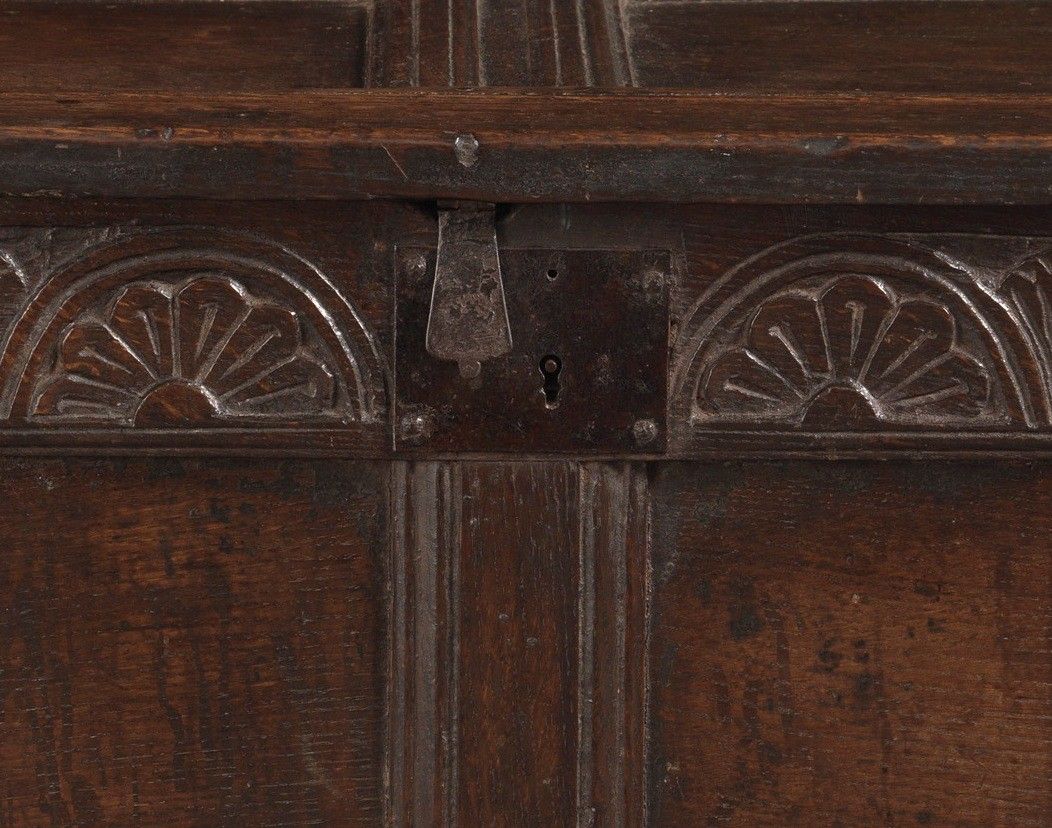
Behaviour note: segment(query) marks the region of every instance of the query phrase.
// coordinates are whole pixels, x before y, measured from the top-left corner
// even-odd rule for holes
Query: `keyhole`
[[[546,355],[540,362],[540,370],[544,378],[542,389],[545,397],[546,406],[550,409],[557,407],[560,388],[559,376],[562,369],[562,363],[557,355]]]

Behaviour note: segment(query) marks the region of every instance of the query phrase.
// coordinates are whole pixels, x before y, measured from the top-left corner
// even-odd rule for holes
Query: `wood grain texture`
[[[811,463],[664,466],[654,484],[655,543],[651,670],[653,684],[649,780],[653,824],[1044,826],[1052,816],[1051,661],[1048,467],[1043,465]]]
[[[459,552],[462,539],[462,467],[458,464],[424,462],[392,465],[389,509],[394,524],[391,537],[392,655],[390,670],[389,742],[391,825],[455,825],[459,768],[458,629]]]
[[[897,91],[902,92],[1050,92],[1047,75],[1049,23],[1047,12],[1036,0],[826,2],[816,10],[807,3],[751,2],[690,2],[686,0],[344,0],[339,1],[242,0],[224,3],[128,0],[106,6],[73,0],[38,2],[8,2],[0,19],[0,84],[6,90],[168,89],[231,91],[361,87],[656,87],[731,92]]]
[[[0,453],[58,453],[0,460],[0,826],[347,826],[941,825],[1034,828],[1052,823],[1052,584],[1049,467],[1018,456],[1052,454],[1052,4],[1023,0],[793,3],[666,0],[457,0],[17,2],[0,11]],[[462,277],[449,296],[431,267],[440,224],[467,201],[485,202],[485,270],[505,269],[502,296],[460,312],[491,284]],[[741,462],[749,453],[877,456],[889,462]],[[466,349],[478,326],[509,310],[497,351]],[[485,367],[473,377],[442,375],[426,351]],[[427,340],[432,294],[457,323]],[[955,454],[951,462],[903,463],[898,454]],[[625,312],[655,285],[647,311]],[[459,246],[454,265],[481,261]]]
[[[647,664],[651,524],[652,520],[648,475],[642,463],[592,463],[580,465],[581,509],[580,549],[582,582],[581,696],[582,722],[578,785],[580,824],[586,826],[642,826],[648,824],[645,784],[646,726],[649,675]]]
[[[217,3],[206,0],[125,0],[104,4],[74,0],[24,1],[5,2],[0,17],[0,86],[4,91],[27,90],[168,89],[230,91],[360,87],[365,83],[369,12],[365,3],[306,0],[254,0]]]
[[[507,0],[388,0],[377,4],[372,39],[376,45],[374,74],[377,87],[571,87],[628,85],[627,52],[618,0],[582,0],[578,2],[558,2],[554,0],[527,0],[518,3]]]
[[[373,2],[148,2],[133,0],[110,7],[68,0],[40,3],[19,0],[0,19],[0,192],[21,195],[238,199],[453,198],[492,202],[629,200],[675,202],[1048,203],[1052,6],[1032,0],[821,3],[716,3],[657,0],[377,0]],[[482,142],[478,163],[467,169],[457,163],[451,143],[466,133]]]
[[[727,95],[698,93],[526,91],[338,90],[247,94],[131,93],[9,94],[0,99],[0,193],[18,195],[237,199],[446,198],[491,202],[682,201],[875,203],[1049,203],[1052,129],[1048,94],[905,95],[901,94]],[[459,135],[472,134],[480,143],[477,163],[465,168],[456,158],[453,141]]]
[[[376,47],[374,81],[377,86],[460,87],[604,87],[638,86],[730,92],[906,91],[913,92],[986,92],[1049,91],[1047,75],[1034,69],[1048,62],[1049,21],[1041,3],[1034,0],[872,2],[852,0],[814,4],[777,2],[705,2],[701,0],[526,0],[389,0],[377,3],[372,38]]]
[[[644,825],[647,564],[650,520],[646,472],[641,464],[537,462],[457,463],[416,462],[395,464],[392,474],[392,643],[390,741],[392,821],[398,825]]]
[[[458,652],[459,757],[457,809],[458,823],[500,826],[573,824],[577,818],[578,678],[579,575],[577,571],[578,491],[574,465],[557,463],[468,464],[463,467],[462,538],[459,557]]]
[[[381,817],[382,690],[386,627],[383,591],[385,523],[382,472],[377,466],[336,462],[84,461],[70,459],[3,462],[0,532],[5,552],[0,570],[0,702],[2,713],[0,812],[6,825],[376,825]]]
[[[926,93],[1051,91],[1050,73],[1033,69],[1049,60],[1052,27],[1045,4],[1031,0],[921,0],[805,2],[707,2],[703,0],[629,0],[625,4],[636,82],[641,86],[735,92],[784,92],[794,94],[813,92],[887,91]]]

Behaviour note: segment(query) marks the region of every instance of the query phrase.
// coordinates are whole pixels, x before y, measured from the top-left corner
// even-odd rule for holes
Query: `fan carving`
[[[337,383],[320,349],[305,340],[305,326],[294,311],[253,295],[240,282],[220,274],[196,274],[173,285],[152,281],[128,284],[116,291],[101,312],[86,310],[67,327],[59,340],[54,368],[37,381],[32,395],[31,418],[88,418],[129,425],[165,425],[176,421],[206,422],[228,418],[286,418],[332,414],[337,401]]]
[[[1030,344],[1045,392],[1041,399],[1052,418],[1052,251],[1047,250],[1029,257],[1011,269],[1002,283],[999,292],[1014,312],[1024,336]]]
[[[880,278],[842,274],[812,289],[789,287],[769,297],[744,322],[737,338],[710,357],[698,388],[695,419],[777,420],[803,425],[841,427],[871,420],[912,424],[974,418],[988,413],[992,381],[988,370],[959,345],[956,319],[945,305],[925,298],[904,296]]]

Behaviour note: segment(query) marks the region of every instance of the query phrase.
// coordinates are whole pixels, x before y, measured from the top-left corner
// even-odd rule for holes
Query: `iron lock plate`
[[[426,448],[429,452],[624,453],[662,453],[666,445],[669,303],[672,257],[668,251],[499,249],[499,257],[511,346],[503,353],[479,363],[459,363],[429,353],[428,328],[435,282],[436,249],[416,247],[397,250],[396,371],[396,449]]]

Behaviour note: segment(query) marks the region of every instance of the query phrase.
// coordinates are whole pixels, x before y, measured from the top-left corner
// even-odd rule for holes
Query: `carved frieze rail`
[[[360,308],[401,320],[390,299],[368,297],[281,244],[254,235],[205,227],[147,229],[124,225],[100,228],[0,229],[0,443],[15,447],[59,444],[212,447],[296,447],[389,453],[392,449],[392,373],[397,348],[414,346],[410,337],[380,344]],[[1052,239],[969,234],[832,234],[796,238],[753,255],[720,275],[690,274],[701,295],[673,295],[667,442],[639,453],[687,456],[713,448],[944,447],[1043,446],[1052,440]],[[545,412],[548,417],[576,416],[570,404]],[[461,404],[484,399],[464,385]],[[441,398],[427,401],[441,413]]]

